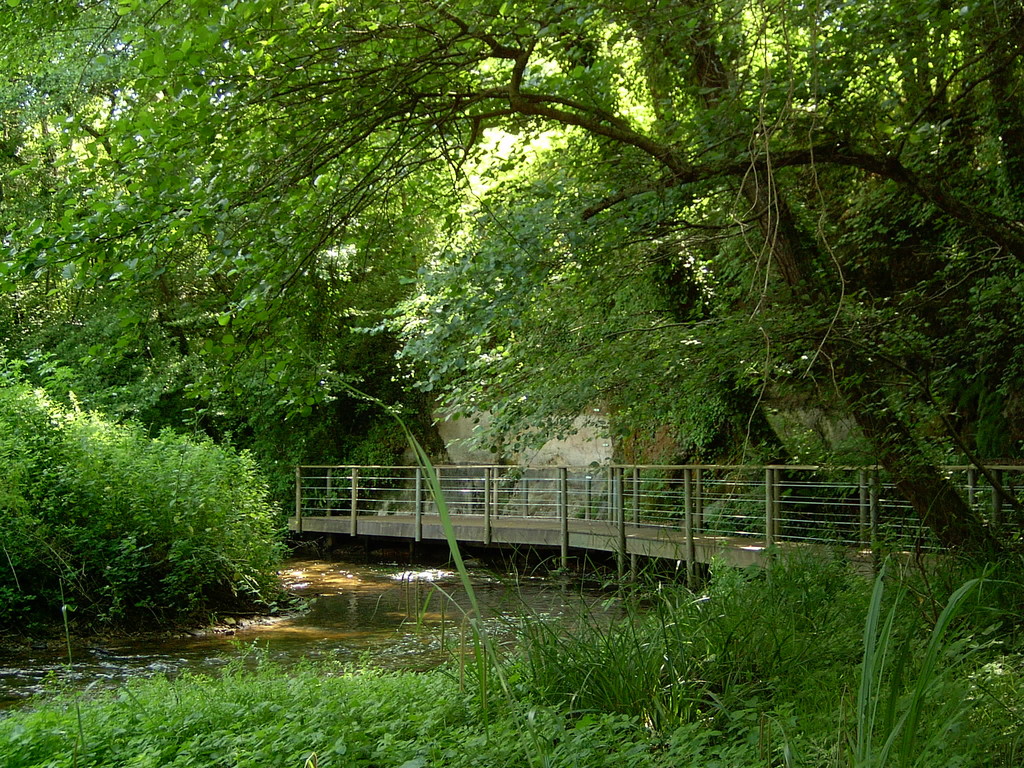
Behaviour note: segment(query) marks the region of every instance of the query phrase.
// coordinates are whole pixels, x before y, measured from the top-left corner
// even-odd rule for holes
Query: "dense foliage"
[[[436,396],[450,412],[491,412],[492,441],[514,447],[564,431],[584,409],[601,406],[641,456],[657,442],[661,458],[879,462],[944,544],[999,548],[934,467],[937,462],[1019,457],[1023,438],[1020,265],[1024,256],[1022,3],[889,0],[883,3],[614,0],[362,3],[237,0],[10,3],[0,23],[1,219],[6,297],[0,315],[12,354],[68,368],[84,402],[125,396],[124,408],[163,424],[185,411],[210,433],[238,435],[278,461],[298,430],[280,429],[285,417],[327,427],[306,446],[323,460],[396,452],[387,440],[360,445],[374,418],[350,418],[349,383],[428,418]],[[845,425],[847,444],[809,440],[791,427],[806,417]]]
[[[0,21],[0,348],[27,376],[0,389],[0,619],[11,624],[70,605],[75,621],[129,623],[267,595],[276,548],[274,520],[252,458],[206,439],[252,448],[283,499],[294,461],[393,462],[403,451],[401,432],[351,388],[405,409],[425,435],[436,405],[452,413],[490,412],[488,441],[513,449],[566,431],[582,412],[600,407],[631,459],[877,462],[943,544],[991,554],[1004,547],[935,467],[943,460],[1020,459],[1024,442],[1024,38],[1021,0],[822,0],[813,3],[673,0],[313,0],[6,0]],[[652,614],[608,631],[535,633],[524,660],[480,679],[480,698],[468,698],[441,674],[418,677],[297,675],[147,683],[74,710],[55,705],[0,722],[5,758],[13,765],[391,764],[686,765],[886,765],[1020,763],[1020,658],[996,656],[987,642],[1015,643],[995,609],[945,627],[944,599],[923,591],[891,612],[846,572],[803,581],[781,570],[763,579],[721,579],[705,599],[668,595]],[[793,428],[810,420],[844,427],[842,444]],[[1024,510],[1017,504],[1006,530],[1024,531]],[[503,696],[486,695],[487,680],[504,682]],[[870,745],[892,744],[891,762]]]
[[[151,10],[137,4],[24,3],[8,7],[0,17],[0,250],[0,344],[8,358],[20,360],[27,378],[65,403],[72,389],[81,405],[120,418],[138,418],[155,432],[169,426],[203,433],[253,450],[271,481],[276,501],[287,500],[296,462],[394,462],[406,445],[379,409],[347,394],[348,383],[417,415],[429,412],[429,402],[408,387],[394,359],[398,344],[393,335],[377,332],[385,313],[408,291],[406,276],[414,273],[415,231],[399,226],[396,200],[379,200],[342,234],[300,200],[310,189],[280,182],[292,191],[273,201],[242,200],[262,191],[253,178],[274,179],[254,164],[260,154],[272,165],[282,149],[270,136],[253,137],[254,145],[210,143],[217,130],[204,110],[220,88],[186,96],[194,112],[160,116],[159,70],[144,49]],[[254,155],[241,172],[216,170],[216,154],[237,149]],[[199,42],[187,59],[172,53],[170,61],[190,66],[209,57]],[[233,189],[197,184],[200,179],[229,181]]]
[[[277,598],[276,572],[280,543],[279,521],[268,501],[266,483],[249,455],[213,444],[207,437],[189,438],[166,430],[153,439],[136,423],[115,424],[92,412],[70,409],[54,404],[42,392],[8,380],[0,389],[0,517],[3,521],[2,551],[4,568],[0,569],[0,629],[25,630],[35,622],[60,620],[63,607],[68,607],[70,624],[82,629],[105,625],[150,626],[204,616],[206,611],[259,604]]]

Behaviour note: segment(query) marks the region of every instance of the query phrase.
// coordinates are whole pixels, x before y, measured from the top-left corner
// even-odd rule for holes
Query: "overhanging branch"
[[[895,157],[882,157],[852,150],[841,144],[829,143],[810,147],[715,164],[685,165],[678,169],[670,167],[670,172],[647,184],[630,187],[605,198],[583,211],[582,218],[586,220],[640,194],[661,191],[684,185],[730,177],[742,177],[750,173],[760,174],[785,168],[824,164],[852,167],[892,181],[918,197],[929,202],[954,219],[968,226],[1024,262],[1024,222],[1007,218],[969,204],[950,192],[942,182],[924,178],[910,170]],[[630,142],[634,146],[644,148],[640,143]]]

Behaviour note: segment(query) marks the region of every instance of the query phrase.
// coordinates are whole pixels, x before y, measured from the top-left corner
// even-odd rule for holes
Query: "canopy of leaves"
[[[69,308],[106,306],[112,344],[137,354],[151,330],[193,370],[188,387],[209,402],[270,388],[279,399],[259,414],[310,413],[365,377],[393,397],[413,379],[455,412],[489,410],[500,436],[558,434],[589,404],[607,404],[621,433],[636,435],[671,426],[677,458],[785,458],[792,452],[770,428],[770,410],[831,412],[855,420],[865,457],[905,478],[901,490],[927,511],[928,462],[950,454],[975,459],[1017,455],[1024,437],[1020,274],[1024,251],[1024,133],[1021,4],[898,0],[869,4],[828,0],[811,4],[616,0],[356,3],[243,0],[181,4],[123,1],[14,5],[1,55],[10,75],[4,82],[3,225],[12,335],[26,333],[25,306],[77,317]],[[12,31],[30,22],[46,32],[31,42]],[[828,459],[828,446],[816,446],[797,459]],[[398,334],[404,347],[401,369],[392,361]]]

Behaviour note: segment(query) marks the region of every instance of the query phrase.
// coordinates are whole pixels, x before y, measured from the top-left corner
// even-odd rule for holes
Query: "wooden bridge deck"
[[[456,465],[434,467],[445,506],[450,511],[457,541],[469,544],[544,547],[558,550],[563,564],[568,564],[571,551],[590,550],[613,553],[621,572],[639,556],[685,561],[688,569],[715,559],[738,567],[764,562],[771,550],[817,548],[842,549],[852,561],[870,562],[874,545],[882,544],[887,551],[936,551],[936,541],[887,476],[876,467],[754,466],[685,465],[675,466],[528,467]],[[431,496],[423,470],[417,466],[296,466],[295,511],[289,526],[297,532],[444,542],[438,501]],[[992,465],[983,478],[973,466],[942,467],[943,474],[988,525],[999,526],[1005,515],[1008,495],[1022,481],[1024,466]]]
[[[513,545],[602,551],[621,555],[634,555],[708,564],[714,558],[728,564],[741,567],[762,562],[767,548],[764,538],[694,535],[692,558],[688,557],[688,542],[685,532],[678,528],[655,525],[618,524],[601,520],[569,520],[564,535],[561,520],[549,518],[498,517],[486,520],[484,515],[460,514],[451,517],[458,542],[482,545]],[[444,541],[445,537],[439,514],[422,514],[418,523],[416,515],[356,516],[356,535],[405,539],[412,541],[427,540]],[[300,523],[291,517],[290,529],[312,533],[353,535],[352,518],[339,516],[303,516]],[[775,546],[789,546],[791,542],[778,542]]]

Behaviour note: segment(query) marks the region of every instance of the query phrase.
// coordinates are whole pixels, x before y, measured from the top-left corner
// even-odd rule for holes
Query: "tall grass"
[[[631,717],[656,733],[677,733],[696,726],[711,731],[756,727],[758,763],[793,765],[797,752],[786,728],[818,734],[809,741],[817,763],[869,768],[918,766],[957,740],[954,732],[972,708],[964,697],[969,687],[942,668],[942,660],[959,659],[970,638],[948,638],[949,628],[981,581],[972,579],[955,590],[930,629],[922,651],[919,639],[922,627],[913,612],[901,610],[900,595],[887,606],[882,626],[885,572],[871,585],[841,558],[823,559],[820,552],[776,560],[764,569],[735,570],[718,567],[706,593],[698,596],[677,585],[657,592],[653,600],[627,603],[627,618],[612,625],[592,620],[570,629],[539,620],[525,623],[520,660],[513,673],[525,698],[555,704],[580,717],[609,713]],[[395,415],[426,474],[458,572],[477,618],[480,614],[437,477],[428,455],[399,416]],[[508,669],[474,621],[474,637],[482,654],[479,668],[482,700],[486,707],[490,669],[509,704],[516,703]],[[532,727],[525,728],[535,749],[528,752],[531,764],[546,764],[549,753]],[[843,750],[844,733],[855,731],[853,753]],[[854,688],[854,725],[846,717]],[[959,739],[968,752],[970,739]]]
[[[501,657],[491,637],[482,624],[483,617],[473,584],[461,553],[451,516],[436,469],[426,450],[397,411],[386,408],[400,426],[415,457],[424,474],[426,485],[438,511],[451,556],[471,608],[465,619],[472,632],[474,678],[477,684],[478,700],[487,725],[491,702],[491,680],[497,681],[505,706],[512,712],[523,716],[518,732],[526,744],[525,755],[530,766],[539,766],[549,764],[549,749],[540,733],[534,718],[525,712],[511,686]],[[466,654],[464,643],[460,653],[460,688],[466,677]],[[360,395],[372,399],[357,390],[352,390]]]
[[[778,562],[769,571],[717,569],[705,594],[695,594],[680,586],[664,587],[652,597],[626,600],[626,618],[618,622],[588,621],[570,631],[552,622],[529,621],[524,624],[521,663],[530,686],[550,702],[559,702],[577,711],[609,711],[636,715],[653,728],[664,731],[695,720],[716,725],[782,691],[789,697],[810,699],[809,706],[833,703],[827,690],[805,691],[801,682],[812,674],[824,685],[838,663],[856,663],[857,633],[869,586],[837,562],[825,563],[791,560]]]
[[[945,746],[948,735],[960,722],[967,713],[966,686],[958,685],[940,666],[943,657],[954,656],[959,644],[947,640],[947,632],[967,599],[978,590],[981,580],[973,579],[960,586],[950,597],[933,627],[923,651],[906,641],[901,642],[894,628],[902,600],[898,598],[883,612],[883,600],[886,568],[875,581],[864,629],[864,648],[856,707],[856,737],[852,758],[854,768],[908,767],[930,764]],[[929,730],[920,727],[928,706],[935,707],[929,715],[935,725]],[[898,594],[901,599],[906,590],[900,589]]]
[[[655,732],[717,738],[722,744],[746,741],[763,765],[796,764],[858,768],[908,768],[912,766],[1011,764],[979,761],[996,747],[985,739],[998,738],[1024,723],[1012,698],[1018,676],[1000,667],[1000,696],[984,683],[994,675],[974,673],[994,649],[974,637],[982,628],[964,621],[973,610],[984,581],[973,578],[954,590],[933,622],[907,598],[912,593],[887,569],[872,583],[841,563],[802,558],[779,560],[765,570],[719,572],[701,596],[679,588],[662,589],[653,599],[628,604],[625,619],[611,624],[596,620],[569,627],[535,621],[526,622],[518,664],[526,689],[546,703],[575,713],[610,712],[632,716]],[[1001,750],[1016,755],[1013,746]]]

